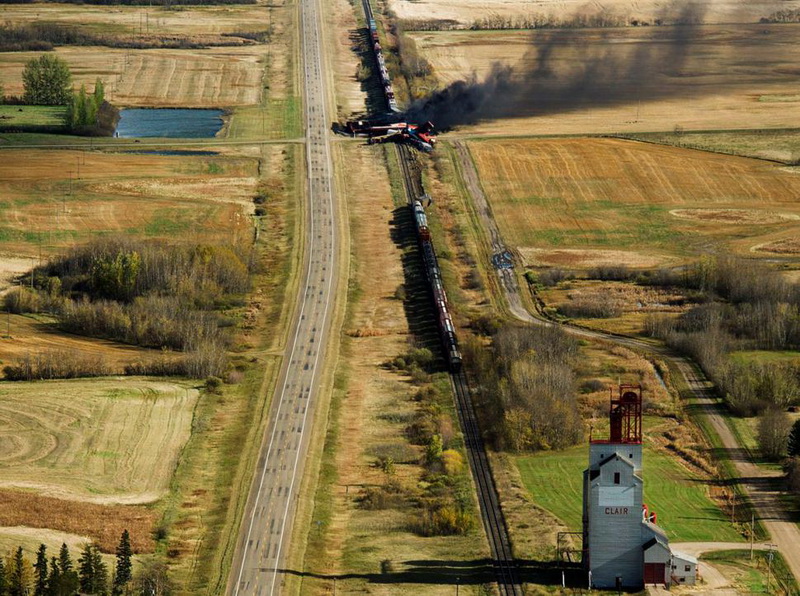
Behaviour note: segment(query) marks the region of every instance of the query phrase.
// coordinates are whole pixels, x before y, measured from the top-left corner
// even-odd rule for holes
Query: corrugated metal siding
[[[643,582],[643,558],[641,529],[642,481],[634,472],[633,466],[625,460],[613,459],[600,466],[600,475],[588,483],[588,539],[590,567],[593,586],[611,588],[616,586],[616,578],[620,575],[624,586],[639,587]],[[629,488],[629,491],[600,491],[604,488],[619,489]],[[620,473],[620,484],[614,484],[614,473]],[[627,453],[619,455],[628,460]],[[611,454],[610,445],[604,445]],[[632,446],[622,445],[623,450]],[[615,505],[615,498],[620,502]]]

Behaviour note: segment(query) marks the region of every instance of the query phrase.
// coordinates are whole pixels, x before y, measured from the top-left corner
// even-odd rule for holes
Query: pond
[[[222,127],[223,123],[222,119],[223,111],[216,109],[191,109],[169,108],[150,109],[142,108],[121,109],[120,118],[114,136],[122,138],[139,138],[150,137],[173,138],[201,138],[214,137]]]

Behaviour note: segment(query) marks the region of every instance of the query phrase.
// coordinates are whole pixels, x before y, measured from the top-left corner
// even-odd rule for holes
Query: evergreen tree
[[[96,109],[100,108],[104,101],[104,86],[102,81],[98,77],[95,82],[94,95],[94,101]]]
[[[62,543],[59,554],[59,563],[60,571],[62,575],[65,573],[73,570],[73,566],[70,555],[68,547],[66,543]]]
[[[6,596],[7,592],[6,572],[4,562],[0,556],[0,596]]]
[[[92,588],[94,584],[94,574],[92,553],[92,549],[91,545],[87,543],[84,547],[78,561],[79,584],[81,592],[88,594],[92,594]]]
[[[48,583],[48,561],[46,553],[46,546],[41,543],[37,553],[37,559],[33,566],[35,583],[34,588],[34,596],[46,596]]]
[[[787,452],[790,457],[800,456],[800,418],[793,425],[789,435]]]
[[[132,580],[132,567],[131,562],[132,552],[129,533],[126,528],[121,535],[120,542],[116,550],[116,560],[115,573],[113,585],[113,594],[123,594],[127,585]]]
[[[71,74],[67,63],[62,59],[53,55],[43,55],[38,58],[33,58],[27,62],[23,72],[24,96],[24,102],[35,105],[66,105],[70,102],[71,90]]]
[[[27,596],[29,589],[30,570],[28,561],[24,557],[22,547],[18,547],[10,562],[8,573],[9,577],[9,587],[8,592],[9,596]]]
[[[52,593],[58,596],[71,596],[78,591],[80,584],[78,574],[74,569],[69,550],[66,544],[62,543],[59,555],[58,565],[59,573],[59,582]]]
[[[59,562],[57,557],[52,557],[50,564],[50,570],[48,578],[48,588],[47,592],[48,596],[65,596],[65,594],[61,591],[62,577],[59,567]]]
[[[95,545],[92,550],[92,565],[94,572],[93,594],[106,595],[108,588],[108,569],[102,558],[99,548]]]
[[[88,594],[106,594],[108,581],[108,571],[97,546],[86,544],[79,559],[79,583],[81,592]]]

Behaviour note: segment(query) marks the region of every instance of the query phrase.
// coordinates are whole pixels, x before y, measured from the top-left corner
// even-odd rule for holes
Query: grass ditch
[[[680,370],[673,361],[669,359],[667,363],[670,373],[670,378],[692,422],[700,428],[710,448],[713,452],[715,461],[720,466],[720,474],[725,484],[734,493],[730,503],[736,502],[736,520],[744,535],[755,512],[753,505],[740,483],[734,480],[739,477],[732,459],[706,414],[702,412],[693,393],[686,382]],[[760,520],[756,518],[754,531],[756,540],[766,540],[769,535]],[[727,419],[730,415],[723,403],[716,403],[721,415],[727,424]]]
[[[287,184],[284,192],[263,204],[267,214],[262,218],[258,244],[261,258],[271,264],[254,281],[254,316],[238,338],[239,343],[233,346],[231,361],[241,376],[238,383],[223,386],[220,392],[205,392],[198,404],[194,419],[192,436],[184,451],[174,476],[169,496],[164,502],[158,551],[167,557],[176,583],[184,594],[224,594],[255,464],[281,362],[280,351],[286,340],[286,332],[272,333],[268,330],[286,330],[292,310],[290,306],[302,256],[293,239],[301,237],[302,217],[294,198],[301,190],[302,176],[297,165],[301,157],[301,147],[290,147],[282,171]]]
[[[728,550],[705,553],[701,558],[711,562],[716,566],[725,566],[726,576],[732,577],[735,583],[750,594],[763,593],[771,593],[787,596],[793,596],[800,593],[800,588],[782,556],[779,552],[755,551],[752,561],[748,550]]]

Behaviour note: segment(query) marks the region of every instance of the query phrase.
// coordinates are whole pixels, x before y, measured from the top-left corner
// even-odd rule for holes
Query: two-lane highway
[[[269,423],[264,438],[233,561],[228,592],[235,595],[272,595],[280,593],[282,581],[281,572],[288,547],[314,414],[315,407],[320,400],[320,383],[334,308],[338,259],[337,220],[334,199],[326,82],[324,68],[319,0],[300,0],[306,133],[306,164],[308,178],[303,276],[300,282],[295,316],[281,374],[271,406]]]

